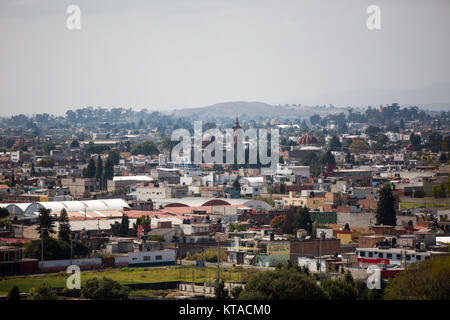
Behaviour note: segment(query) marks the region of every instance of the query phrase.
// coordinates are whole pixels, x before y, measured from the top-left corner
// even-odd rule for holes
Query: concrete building
[[[60,180],[63,187],[68,187],[72,196],[77,197],[81,197],[87,193],[93,193],[101,191],[100,182],[93,178],[64,178]]]

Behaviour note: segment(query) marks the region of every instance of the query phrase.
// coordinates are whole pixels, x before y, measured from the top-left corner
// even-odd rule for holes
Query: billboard
[[[268,244],[267,245],[267,254],[270,255],[289,255],[290,253],[290,243],[288,242],[272,242]]]

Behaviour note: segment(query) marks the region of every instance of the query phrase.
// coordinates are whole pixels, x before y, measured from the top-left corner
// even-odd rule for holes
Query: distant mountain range
[[[421,88],[403,90],[397,89],[382,89],[372,88],[360,89],[344,92],[324,94],[311,100],[316,104],[331,103],[337,106],[348,107],[346,106],[357,107],[366,107],[370,105],[373,107],[395,103],[399,103],[401,107],[413,106],[417,106],[424,109],[431,110],[450,110],[450,83],[440,83]]]
[[[178,117],[195,118],[205,120],[223,118],[233,118],[237,116],[241,118],[256,119],[261,119],[273,118],[277,116],[280,118],[291,118],[308,117],[314,114],[324,115],[327,114],[344,112],[347,110],[343,108],[313,107],[309,106],[274,106],[266,103],[260,102],[235,101],[233,102],[225,102],[203,107],[182,109],[172,111],[171,114]]]

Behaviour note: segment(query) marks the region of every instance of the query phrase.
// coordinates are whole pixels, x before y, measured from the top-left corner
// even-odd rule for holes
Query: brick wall
[[[327,255],[337,253],[341,253],[340,240],[338,239],[327,239],[323,240],[315,239],[314,240],[292,241],[290,243],[290,256],[292,261],[296,260],[298,257],[302,257],[319,256],[319,252],[323,255]]]

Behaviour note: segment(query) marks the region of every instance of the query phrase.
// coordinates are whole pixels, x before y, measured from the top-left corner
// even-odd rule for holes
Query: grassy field
[[[151,283],[169,281],[204,282],[213,282],[217,275],[217,269],[214,267],[207,267],[204,269],[198,269],[194,266],[171,266],[168,267],[130,268],[99,270],[87,271],[81,273],[81,285],[83,286],[87,280],[95,277],[99,278],[106,277],[118,281],[122,284],[147,283]],[[19,286],[19,292],[28,292],[33,287],[39,286],[43,282],[49,283],[51,287],[58,288],[64,288],[69,275],[64,272],[49,274],[25,276],[16,276],[4,277],[0,279],[0,295],[6,294],[15,285]],[[233,268],[221,268],[221,280],[237,282],[247,281],[248,277],[256,271],[247,270],[237,267]]]
[[[177,292],[177,290],[135,290],[129,292],[129,295],[143,296],[150,297],[164,297],[168,295],[169,293],[173,292]]]
[[[400,207],[405,209],[420,208],[450,208],[450,203],[438,203],[424,202],[416,203],[404,202],[400,202]]]

